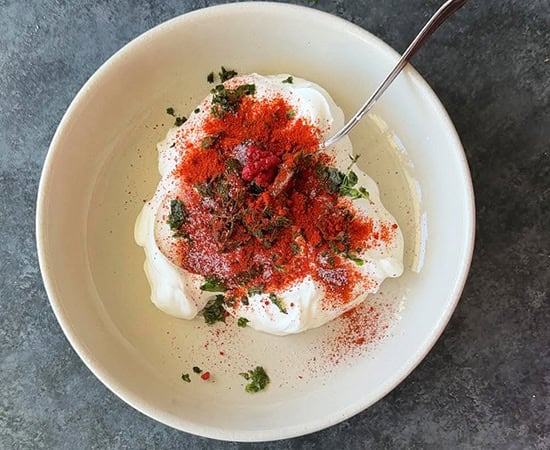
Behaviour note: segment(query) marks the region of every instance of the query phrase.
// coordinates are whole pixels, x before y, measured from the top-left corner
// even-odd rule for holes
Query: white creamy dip
[[[188,142],[200,143],[204,136],[197,132],[201,124],[210,113],[212,94],[197,107],[200,111],[193,114],[181,127],[171,129],[164,140],[158,144],[160,181],[152,199],[144,205],[135,225],[135,240],[145,251],[145,272],[151,287],[151,300],[158,308],[171,315],[185,319],[194,319],[214,294],[199,289],[204,282],[204,276],[191,273],[173,264],[169,258],[162,253],[157,244],[160,235],[167,232],[159,229],[159,211],[166,196],[180,185],[181,181],[174,177],[173,172],[180,158],[185,158],[182,137]],[[276,295],[287,305],[286,313],[268,299],[268,294],[250,295],[248,305],[240,303],[236,308],[228,308],[229,314],[247,319],[248,325],[258,330],[277,335],[298,333],[324,324],[364,301],[367,295],[377,291],[384,278],[400,276],[403,270],[403,239],[400,229],[396,229],[392,239],[385,245],[372,247],[357,254],[365,263],[356,268],[368,283],[358,283],[353,288],[353,300],[334,308],[322,303],[325,296],[324,287],[308,275],[292,287]],[[256,87],[255,96],[260,99],[281,96],[292,106],[297,117],[301,117],[325,131],[322,139],[328,138],[330,133],[344,126],[344,116],[342,111],[323,88],[311,82],[293,76],[293,83],[282,83],[290,75],[263,76],[252,74],[228,80],[230,85],[253,83]],[[372,218],[375,227],[382,223],[396,223],[394,219],[381,203],[376,183],[366,174],[358,168],[354,167],[360,185],[368,191],[370,197],[352,200],[356,215]],[[336,168],[343,172],[349,168],[352,151],[351,140],[346,137],[328,151],[334,158]]]

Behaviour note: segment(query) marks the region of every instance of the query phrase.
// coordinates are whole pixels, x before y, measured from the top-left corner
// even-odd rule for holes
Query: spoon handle
[[[344,127],[322,145],[323,148],[327,148],[333,145],[349,132],[363,117],[374,105],[388,87],[395,79],[414,55],[431,35],[444,21],[465,4],[467,0],[448,0],[439,8],[422,29],[403,54],[397,64],[369,98],[350,120],[346,123]]]

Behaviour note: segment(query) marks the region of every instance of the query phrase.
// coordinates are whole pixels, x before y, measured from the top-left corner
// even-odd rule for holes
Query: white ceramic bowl
[[[324,344],[334,331],[334,324],[297,336],[280,338],[246,330],[215,330],[199,323],[177,320],[158,311],[149,300],[149,289],[142,268],[144,253],[133,243],[133,224],[144,200],[150,197],[158,180],[155,144],[163,138],[171,123],[165,112],[167,105],[187,114],[208,92],[205,75],[223,64],[244,73],[290,73],[316,82],[327,89],[349,117],[397,61],[397,53],[367,32],[339,18],[307,8],[271,3],[242,3],[204,9],[170,20],[134,40],[111,58],[90,78],[71,104],[54,137],[44,167],[38,197],[37,236],[40,265],[52,307],[71,345],[90,369],[111,390],[135,408],[164,423],[187,432],[225,440],[256,441],[281,439],[320,430],[358,413],[385,395],[409,374],[431,348],[452,315],[467,276],[474,241],[474,202],[469,172],[461,144],[447,114],[430,88],[412,68],[407,68],[352,137],[356,151],[365,156],[359,161],[380,186],[384,203],[397,218],[406,236],[405,273],[399,280],[388,280],[375,300],[390,306],[389,333],[366,351],[333,367],[323,360]],[[244,393],[238,373],[258,364],[265,366],[273,380],[267,391],[253,395]],[[197,364],[212,372],[212,379],[204,383],[195,376],[190,385],[179,378]]]

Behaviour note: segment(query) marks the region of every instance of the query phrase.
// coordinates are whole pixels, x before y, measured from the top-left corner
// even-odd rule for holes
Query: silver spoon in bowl
[[[410,60],[439,26],[444,22],[455,12],[465,4],[467,0],[448,0],[438,9],[414,39],[406,50],[402,55],[398,62],[392,70],[380,84],[374,92],[349,121],[337,132],[331,137],[319,145],[318,151],[328,148],[335,144],[350,132],[365,115],[370,111],[377,101],[409,62]],[[279,173],[274,181],[272,191],[275,196],[284,189],[294,174],[294,169],[285,162],[280,167]]]

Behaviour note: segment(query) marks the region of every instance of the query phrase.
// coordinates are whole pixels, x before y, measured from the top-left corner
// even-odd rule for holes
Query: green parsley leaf
[[[246,306],[250,305],[249,304],[249,300],[247,296],[243,296],[241,299],[241,303]]]
[[[166,112],[167,114],[175,117],[175,111],[173,107],[168,107],[166,110]]]
[[[173,199],[170,204],[170,213],[167,222],[172,230],[178,230],[187,220],[188,215],[184,205],[182,201],[178,199]]]
[[[269,298],[272,303],[277,306],[282,313],[287,314],[287,310],[285,305],[283,301],[278,297],[275,294],[271,293],[270,295],[269,293]]]
[[[210,83],[214,83],[214,72],[210,72],[207,76],[207,82]]]
[[[216,276],[207,276],[206,278],[205,276],[205,281],[200,287],[201,290],[211,292],[224,292],[228,289],[226,287],[220,279]]]
[[[291,84],[293,83],[293,78],[294,77],[290,76],[289,77],[282,81],[282,83],[286,83]]]
[[[221,66],[221,70],[218,74],[222,83],[234,77],[239,74],[235,71],[230,69],[228,70],[223,66]]]
[[[250,381],[245,387],[245,391],[249,393],[256,393],[266,388],[270,381],[269,377],[263,367],[257,366],[256,368],[247,372],[239,373],[245,380]]]
[[[246,327],[249,320],[243,317],[239,317],[238,322],[237,321],[238,326],[243,328]]]
[[[197,114],[200,112],[200,108],[195,108],[195,110],[193,111],[196,115]]]
[[[191,382],[190,375],[187,373],[181,375],[181,379],[186,382],[189,383]]]
[[[202,368],[201,370],[198,366],[194,366],[192,369],[194,373],[198,374],[202,373]]]
[[[213,324],[219,321],[225,322],[225,310],[223,306],[224,304],[224,295],[217,295],[208,302],[202,311],[202,314],[207,324]]]
[[[295,117],[295,111],[291,109],[286,111],[286,117],[289,119],[291,119]]]

